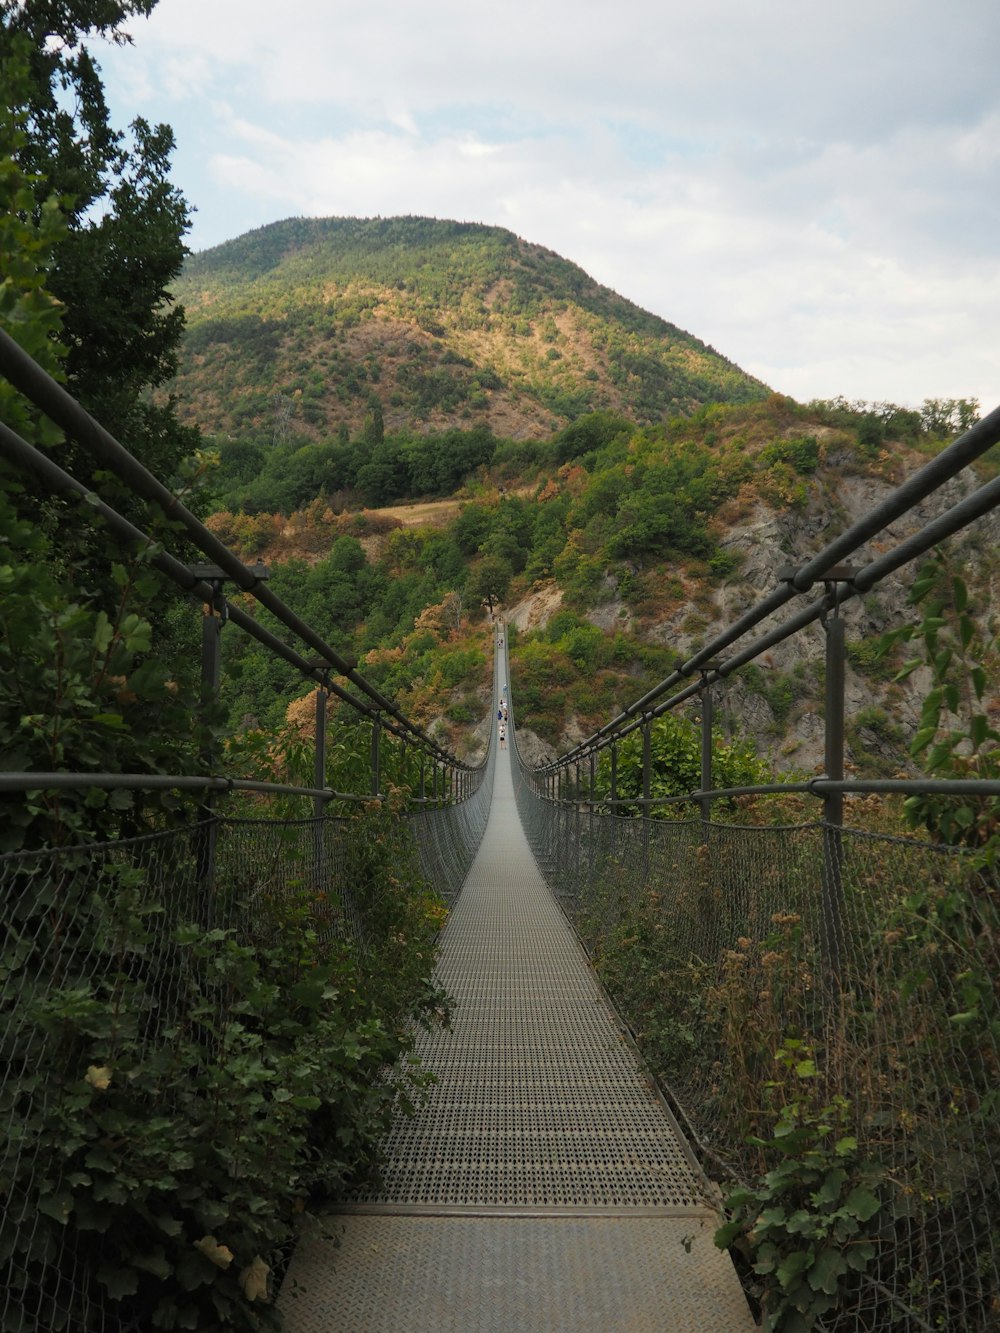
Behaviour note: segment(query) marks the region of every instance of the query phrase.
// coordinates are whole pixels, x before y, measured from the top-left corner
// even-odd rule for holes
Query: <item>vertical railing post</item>
[[[372,713],[372,727],[370,760],[371,772],[371,795],[377,798],[380,790],[380,756],[381,720],[378,711]]]
[[[618,766],[617,741],[613,741],[610,746],[609,779],[609,812],[612,817],[608,824],[609,847],[617,858],[619,843],[620,831],[619,826],[614,817],[618,815],[618,807],[616,803],[618,798]]]
[[[209,585],[212,592],[211,602],[205,604],[202,625],[201,718],[205,737],[201,751],[202,765],[210,772],[216,766],[217,746],[211,738],[211,716],[217,700],[221,673],[221,632],[228,616],[223,591],[227,576],[224,570],[213,564],[196,563],[187,567],[194,578]],[[196,845],[196,856],[199,878],[211,887],[214,883],[217,838],[216,797],[214,791],[206,790],[199,814],[199,828]],[[268,567],[258,562],[250,569],[259,582],[268,579]]]
[[[589,806],[588,829],[588,890],[594,880],[596,855],[595,842],[595,821],[596,771],[595,773],[596,757],[595,751],[591,750],[589,758]]]
[[[566,806],[566,789],[568,785],[566,765],[560,765],[558,772],[559,817],[559,828],[558,880],[562,893],[562,880],[569,867],[570,838],[569,815]]]
[[[823,583],[826,592],[825,603],[832,608],[832,615],[824,614],[822,618],[826,641],[825,662],[824,764],[826,778],[841,783],[844,777],[846,642],[845,624],[838,611],[842,585],[851,585],[857,572],[852,566],[838,565],[825,571],[817,581]],[[839,995],[842,980],[843,938],[843,793],[827,791],[824,795],[822,882],[820,913],[821,950],[830,992],[835,997]],[[796,573],[794,567],[786,566],[779,571],[779,577],[786,582],[793,581]]]
[[[421,750],[420,761],[419,795],[422,802],[425,798],[425,771],[426,757],[425,753]]]
[[[575,853],[574,858],[574,877],[573,884],[575,898],[578,894],[578,889],[581,870],[582,836],[581,777],[579,757],[577,758],[574,768]]]
[[[326,789],[326,712],[328,693],[321,683],[316,692],[314,759],[314,787],[318,790]],[[324,822],[325,802],[323,797],[316,796],[313,803],[314,825],[314,873],[316,886],[321,889],[325,886],[326,876]]]
[[[644,881],[649,873],[650,828],[651,810],[649,803],[651,797],[652,758],[651,757],[651,718],[645,718],[642,727],[642,796],[643,804],[641,809],[642,827],[642,872]]]
[[[843,916],[843,793],[829,791],[824,797],[823,828],[823,898],[821,916],[825,960],[834,990],[839,990],[841,977]],[[844,781],[845,719],[845,678],[846,646],[845,625],[835,601],[832,616],[825,620],[826,648],[824,741],[825,745],[825,776],[834,781]]]
[[[201,758],[204,766],[209,772],[216,766],[217,746],[211,735],[212,714],[217,702],[221,673],[221,635],[224,619],[222,600],[224,579],[220,577],[208,577],[213,593],[213,602],[204,604],[202,625],[201,697],[201,721],[204,733]],[[197,849],[198,876],[210,888],[214,886],[218,828],[216,814],[216,793],[209,788],[205,793],[199,814],[200,830]]]
[[[706,792],[712,789],[713,783],[712,769],[713,753],[714,702],[712,686],[707,679],[707,672],[703,669],[702,673],[703,687],[701,694],[701,791]],[[712,799],[703,795],[699,801],[701,821],[701,842],[704,846],[708,843],[712,811]]]

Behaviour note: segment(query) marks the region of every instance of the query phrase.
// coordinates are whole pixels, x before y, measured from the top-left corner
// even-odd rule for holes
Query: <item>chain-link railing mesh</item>
[[[148,1323],[122,1314],[129,1304],[115,1299],[114,1257],[102,1240],[104,1220],[88,1171],[105,1165],[75,1151],[74,1124],[110,1077],[116,1051],[126,1047],[137,1084],[131,1100],[147,1110],[151,1126],[170,1104],[172,1081],[142,1088],[144,1061],[151,1053],[158,1061],[198,1013],[198,1063],[182,1071],[185,1083],[197,1083],[201,1067],[214,1061],[212,1030],[222,1031],[228,989],[213,977],[212,932],[230,932],[242,943],[263,950],[284,927],[282,904],[307,901],[310,924],[320,941],[345,940],[362,956],[383,925],[377,889],[358,880],[371,848],[355,844],[372,837],[363,821],[329,818],[296,821],[230,820],[114,844],[10,855],[0,859],[0,1205],[0,1328],[6,1333],[148,1332]],[[491,780],[467,801],[380,823],[380,854],[389,866],[411,865],[416,851],[424,877],[452,900],[474,855],[488,813]]]
[[[484,834],[492,797],[496,753],[491,751],[476,790],[470,798],[457,805],[427,808],[412,815],[410,819],[423,873],[446,902],[450,904],[460,889]]]
[[[801,1118],[831,1105],[843,1121],[844,1158],[875,1180],[879,1210],[866,1222],[864,1238],[874,1248],[861,1273],[840,1279],[840,1309],[821,1326],[839,1330],[994,1329],[1000,1327],[1000,923],[997,882],[950,848],[819,825],[771,828],[715,825],[615,817],[538,798],[523,779],[517,783],[521,816],[542,869],[707,1159],[750,1183],[775,1166],[774,1137],[778,1111],[795,1101]]]

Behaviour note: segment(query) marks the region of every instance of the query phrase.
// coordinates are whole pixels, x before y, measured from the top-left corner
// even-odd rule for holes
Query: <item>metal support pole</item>
[[[597,760],[593,749],[590,753],[589,778],[589,806],[588,829],[588,887],[594,881],[596,851],[595,846],[595,798],[596,776],[595,765]]]
[[[566,768],[561,764],[557,771],[558,828],[558,850],[556,858],[556,866],[561,893],[562,880],[569,863],[569,830],[568,813],[565,807]]]
[[[833,988],[839,991],[841,976],[843,919],[843,795],[838,792],[824,796],[823,833],[823,897],[821,918],[824,952]],[[844,777],[845,721],[845,625],[835,604],[832,615],[825,623],[826,645],[825,726],[825,774],[834,781],[842,781]]]
[[[642,732],[642,792],[643,804],[641,810],[643,836],[642,843],[642,873],[644,879],[648,877],[649,871],[650,827],[651,814],[648,802],[651,798],[651,722],[648,718],[643,721]]]
[[[578,889],[581,871],[582,830],[581,787],[580,763],[578,758],[574,767],[574,806],[575,818],[574,879],[573,884],[575,899],[578,894]]]
[[[198,563],[185,567],[197,581],[210,585],[213,601],[205,604],[202,626],[201,718],[205,736],[201,752],[202,763],[209,772],[216,767],[217,747],[211,736],[211,716],[217,700],[221,671],[221,632],[228,614],[223,594],[224,585],[228,577],[224,569],[214,564]],[[199,814],[200,829],[197,838],[196,856],[199,878],[211,888],[214,882],[217,837],[216,794],[210,790],[205,795]],[[253,573],[258,582],[266,580],[269,575],[266,567],[258,562],[253,568]]]
[[[613,741],[610,747],[609,804],[608,809],[612,818],[606,825],[609,848],[617,857],[622,834],[619,823],[615,819],[619,812],[617,804],[618,794],[618,765],[617,742]]]
[[[712,686],[706,682],[701,694],[701,791],[705,792],[712,789],[713,781],[712,775],[714,706]],[[708,843],[712,811],[712,799],[704,796],[699,801],[702,822],[701,837],[702,846]]]
[[[224,620],[216,608],[222,599],[223,578],[211,578],[210,582],[213,592],[213,604],[204,606],[202,630],[201,699],[201,722],[205,736],[201,753],[204,766],[209,772],[216,767],[217,747],[210,734],[213,711],[217,702],[221,671],[221,633]],[[197,841],[197,861],[199,878],[211,888],[214,884],[218,828],[216,814],[216,793],[210,790],[205,793],[199,813],[200,830]]]
[[[326,785],[326,712],[328,692],[321,686],[316,692],[315,721],[315,742],[314,787],[318,790],[324,789]],[[313,803],[314,825],[314,871],[316,887],[325,888],[326,874],[324,828],[325,801],[322,797],[316,796]]]
[[[420,770],[419,793],[422,802],[425,798],[425,768],[426,758],[425,754],[421,751],[420,760]]]
[[[372,715],[371,755],[371,796],[378,797],[380,788],[380,754],[381,720],[377,712]]]

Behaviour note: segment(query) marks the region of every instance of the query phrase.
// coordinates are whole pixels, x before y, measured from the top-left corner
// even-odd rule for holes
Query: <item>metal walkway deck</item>
[[[649,1084],[591,973],[584,953],[539,873],[524,836],[514,801],[509,753],[499,753],[490,818],[481,847],[442,937],[439,978],[456,999],[452,1030],[421,1035],[417,1051],[440,1078],[425,1109],[397,1126],[386,1145],[388,1162],[380,1192],[358,1200],[354,1211],[332,1220],[339,1239],[299,1245],[278,1300],[288,1333],[606,1333],[734,1333],[755,1328],[730,1260],[711,1241],[717,1222],[706,1183],[668,1111]]]

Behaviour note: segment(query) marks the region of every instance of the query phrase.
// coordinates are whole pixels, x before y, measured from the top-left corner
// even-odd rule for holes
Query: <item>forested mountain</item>
[[[482,750],[488,661],[484,609],[501,607],[512,621],[520,724],[547,746],[562,747],[628,704],[771,587],[780,564],[807,558],[977,413],[972,401],[926,402],[922,413],[885,404],[798,403],[770,391],[699,341],[596,284],[577,266],[500,228],[416,218],[291,220],[268,226],[189,259],[174,291],[188,311],[180,374],[171,387],[179,414],[200,425],[218,458],[209,483],[214,530],[247,558],[262,556],[272,565],[272,587],[418,719],[466,754]],[[735,677],[719,707],[723,720],[784,767],[813,766],[818,755],[821,645],[818,639],[795,661],[781,650]],[[877,659],[872,642],[889,622],[874,596],[851,610],[852,753],[869,768],[896,771],[917,718],[913,693],[892,684],[896,663]],[[231,726],[276,728],[297,712],[302,683],[247,644],[226,656]],[[431,499],[437,506],[401,515],[390,507]],[[906,594],[898,581],[890,592],[898,607]]]
[[[174,289],[188,316],[180,373],[175,386],[182,416],[208,432],[262,440],[283,439],[290,431],[317,440],[357,430],[374,414],[389,431],[485,427],[506,438],[543,438],[587,411],[614,410],[640,423],[659,422],[712,402],[746,402],[766,396],[768,389],[704,343],[601,286],[576,265],[499,227],[408,217],[385,219],[291,219],[266,226],[189,259]]]

